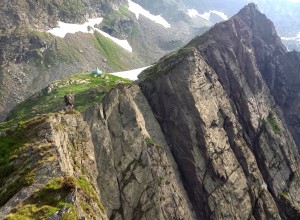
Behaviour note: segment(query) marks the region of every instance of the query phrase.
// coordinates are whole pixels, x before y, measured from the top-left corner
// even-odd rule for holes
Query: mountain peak
[[[254,38],[258,38],[262,40],[266,45],[274,45],[281,47],[285,52],[286,48],[283,45],[280,38],[277,33],[277,32],[273,23],[265,14],[261,13],[259,9],[256,4],[252,3],[250,3],[243,8],[234,16],[233,15],[233,19],[241,25],[245,27],[247,26],[249,31],[252,33]]]
[[[257,11],[256,12],[258,11],[259,13],[259,9],[258,6],[254,3],[253,2],[248,4],[241,10],[246,9],[244,10],[249,10],[253,12]]]
[[[221,45],[227,45],[227,47],[235,47],[238,41],[244,45],[251,45],[255,42],[260,45],[264,45],[269,48],[269,45],[273,45],[268,49],[272,50],[276,48],[280,48],[280,51],[286,51],[286,49],[277,33],[274,25],[272,21],[267,18],[265,14],[261,13],[257,5],[253,3],[250,3],[241,9],[238,13],[228,20],[217,24],[212,28],[207,33],[203,35],[198,37],[191,41],[190,45],[197,45],[203,48],[203,44],[208,44],[208,38],[219,43]]]
[[[250,20],[254,21],[262,16],[265,18],[263,19],[268,19],[265,15],[261,13],[258,7],[255,3],[249,3],[238,12],[234,17],[238,16],[239,17],[243,20]]]

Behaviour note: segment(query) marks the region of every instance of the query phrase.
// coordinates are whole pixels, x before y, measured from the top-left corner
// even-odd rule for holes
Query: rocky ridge
[[[1,193],[1,198],[0,219],[10,219],[23,218],[25,213],[31,213],[31,215],[25,217],[37,218],[60,219],[64,216],[75,219],[81,219],[82,217],[94,219],[108,219],[99,198],[99,192],[96,181],[98,174],[96,166],[93,146],[90,133],[86,123],[81,117],[75,117],[71,115],[66,115],[62,116],[57,114],[37,117],[23,124],[21,129],[14,131],[15,139],[22,133],[23,145],[19,150],[9,164],[13,167],[10,173],[1,175],[1,183],[5,179],[0,189]]]
[[[255,4],[249,4],[229,20],[216,25],[207,33],[194,39],[185,47],[163,58],[156,64],[142,73],[136,85],[120,85],[109,92],[99,104],[88,109],[81,115],[56,114],[48,119],[47,124],[41,133],[33,133],[35,140],[47,142],[64,152],[53,163],[60,162],[68,175],[76,179],[84,177],[93,186],[105,210],[96,205],[88,208],[92,211],[90,218],[131,219],[300,219],[300,201],[298,196],[300,189],[300,162],[297,138],[297,126],[289,121],[289,115],[295,114],[298,104],[297,99],[287,102],[296,93],[288,93],[292,88],[296,89],[297,81],[289,78],[289,74],[298,80],[299,70],[294,69],[299,57],[298,53],[286,51],[275,31],[273,23],[260,13]],[[17,210],[10,210],[16,197],[6,199],[8,202],[0,209],[12,214]],[[87,212],[84,205],[74,205],[77,215],[86,216]],[[77,183],[71,188],[77,192],[81,187]],[[26,191],[26,187],[21,189],[20,193]],[[60,207],[57,214],[64,209]],[[45,125],[43,121],[37,125]],[[8,188],[11,182],[6,182]]]
[[[163,135],[150,107],[138,86],[134,85],[129,87],[122,86],[117,89],[111,91],[105,98],[100,106],[95,106],[85,112],[84,117],[91,129],[96,155],[99,173],[98,181],[100,188],[102,201],[110,218],[115,219],[194,219],[194,213],[180,178],[176,165]]]
[[[260,68],[262,59],[268,64],[263,54],[258,54],[257,50],[264,51],[270,58],[278,53],[289,55],[282,44],[271,21],[258,11],[256,5],[250,3],[234,17],[217,25],[205,34],[195,39],[181,50],[164,58],[155,66],[145,71],[139,83],[153,110],[159,122],[186,184],[191,187],[197,185],[189,194],[192,199],[199,218],[243,218],[256,218],[277,219],[279,208],[281,217],[295,219],[299,214],[299,201],[296,195],[299,188],[299,154],[295,143],[285,122],[286,110],[281,108],[278,95],[273,97],[268,86],[271,81],[265,81],[265,77],[268,72]],[[237,191],[246,193],[239,196],[234,194],[236,186],[242,187]],[[282,80],[278,80],[277,89],[286,89],[282,85]],[[186,158],[193,161],[189,167],[184,165]],[[257,206],[264,204],[270,208],[257,210]],[[242,206],[244,212],[234,211],[228,211]],[[265,190],[264,200],[260,202],[261,190]],[[212,201],[222,201],[224,197],[224,202],[216,204]],[[287,196],[291,202],[286,202]],[[239,178],[233,178],[238,174]],[[230,189],[226,195],[226,189]],[[211,178],[213,183],[208,182]],[[268,186],[263,189],[263,185]]]

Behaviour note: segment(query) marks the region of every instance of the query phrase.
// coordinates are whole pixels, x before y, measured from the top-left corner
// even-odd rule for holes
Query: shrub
[[[269,124],[272,128],[275,133],[278,134],[280,131],[279,125],[275,116],[275,113],[273,111],[269,111],[269,113],[267,117],[267,118],[262,120],[263,124]]]
[[[149,137],[147,137],[145,141],[146,141],[148,147],[153,147],[160,148],[160,145],[154,143],[154,141]]]
[[[150,137],[147,137],[146,140],[147,145],[150,146],[154,146],[155,145],[153,141]]]
[[[14,172],[15,168],[13,164],[5,164],[1,166],[0,167],[0,179],[8,176],[12,173]]]
[[[29,186],[33,184],[35,179],[35,174],[33,171],[28,173],[23,177],[22,181],[21,179],[23,185],[25,186]]]
[[[69,190],[73,190],[76,189],[76,181],[74,177],[70,176],[65,176],[62,182],[62,188],[69,191]]]

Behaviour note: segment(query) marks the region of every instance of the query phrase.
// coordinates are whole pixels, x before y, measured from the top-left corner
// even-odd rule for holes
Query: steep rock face
[[[96,159],[99,173],[98,182],[101,193],[101,200],[110,219],[195,219],[190,203],[183,186],[173,158],[159,126],[146,100],[138,86],[126,87],[122,86],[111,91],[103,101],[101,105],[93,107],[86,111],[84,117],[90,126],[92,133]]]
[[[29,207],[39,206],[39,200],[35,199],[46,190],[53,179],[62,185],[55,197],[72,206],[62,207],[55,207],[56,211],[49,219],[60,219],[67,214],[79,219],[83,217],[91,219],[196,219],[193,209],[181,179],[175,162],[159,126],[146,99],[137,85],[128,86],[120,85],[119,87],[110,91],[101,103],[88,109],[84,114],[84,119],[79,115],[60,114],[41,116],[26,123],[26,144],[20,154],[29,155],[31,163],[27,164],[27,160],[23,161],[26,167],[12,173],[4,180],[5,184],[0,190],[1,196],[7,196],[8,200],[4,202],[0,210],[1,218],[13,219],[17,216],[25,217],[22,211]],[[22,174],[24,168],[34,174],[34,181],[20,187],[20,191],[15,194],[6,195],[13,189],[13,181],[23,182],[15,179],[18,174]],[[20,164],[21,156],[15,156],[12,163]],[[41,213],[37,211],[36,216],[41,217]],[[44,201],[44,205],[53,205]]]
[[[295,51],[288,53],[285,47],[280,40],[271,21],[266,21],[265,16],[252,9],[248,9],[240,12],[235,18],[243,25],[248,26],[248,32],[252,34],[247,41],[252,41],[252,46],[258,68],[269,88],[276,102],[282,109],[288,126],[300,151],[300,147],[299,114],[298,116],[299,108],[299,96],[300,92],[299,88],[300,78],[300,71],[299,67],[300,57],[300,53]],[[248,15],[248,19],[243,17],[244,13]],[[254,21],[249,20],[254,16],[256,17]],[[253,30],[249,30],[250,27]]]
[[[277,34],[274,26],[272,22],[266,18],[266,16],[259,12],[256,6],[253,5],[242,10],[230,20],[231,24],[227,22],[219,25],[204,36],[197,38],[201,42],[207,41],[200,50],[210,65],[216,66],[218,62],[214,61],[214,57],[224,56],[224,53],[211,55],[218,52],[210,50],[218,45],[219,49],[224,51],[226,46],[230,44],[231,54],[238,55],[242,54],[241,45],[245,46],[243,50],[248,50],[257,66],[257,68],[260,72],[268,86],[276,102],[282,109],[289,129],[297,145],[300,146],[299,119],[297,112],[299,112],[299,78],[300,74],[299,67],[299,51],[288,52],[286,48],[281,42],[280,38]],[[239,56],[237,62],[246,64],[248,61],[244,58]],[[246,66],[244,71],[249,71]],[[226,57],[227,61],[231,59]],[[207,37],[210,39],[205,39]]]
[[[271,22],[257,10],[256,5],[250,4],[236,16],[225,22],[218,24],[208,32],[202,36],[193,40],[187,47],[163,59],[155,66],[144,72],[139,83],[152,108],[155,115],[159,122],[166,139],[171,148],[190,198],[199,218],[209,219],[232,218],[278,219],[280,214],[281,218],[299,218],[299,196],[299,155],[296,149],[296,145],[285,124],[285,120],[280,107],[276,104],[259,68],[254,46],[257,41],[262,42],[274,49],[270,52],[281,51],[285,54],[285,50],[278,37]]]
[[[141,87],[151,106],[160,124],[177,163],[191,200],[199,219],[230,219],[234,218],[247,219],[252,216],[256,218],[260,217],[270,219],[275,219],[279,217],[277,207],[269,192],[263,186],[264,181],[260,173],[254,156],[248,147],[242,133],[242,129],[235,115],[235,110],[231,107],[230,102],[218,79],[216,74],[205,62],[197,50],[191,50],[184,54],[181,60],[171,61],[166,65],[170,64],[173,70],[154,80],[146,80],[141,83]],[[255,212],[256,208],[260,210],[258,216]],[[266,204],[267,210],[260,204]]]
[[[285,107],[286,103],[286,96],[292,96],[297,95],[297,90],[290,90],[290,94],[287,92],[290,87],[286,79],[291,80],[290,75],[297,75],[299,70],[292,63],[299,56],[295,53],[295,58],[291,59],[293,53],[287,53],[279,38],[271,21],[267,19],[264,15],[260,13],[255,5],[250,4],[239,12],[239,13],[227,22],[219,24],[206,35],[198,39],[201,43],[199,44],[198,49],[206,59],[207,63],[215,69],[223,86],[232,99],[240,116],[240,119],[250,141],[250,146],[257,158],[260,169],[265,179],[273,180],[267,185],[273,185],[269,190],[277,196],[280,204],[284,200],[280,194],[288,191],[295,206],[299,211],[299,198],[294,194],[299,190],[298,181],[293,178],[299,178],[299,157],[294,140],[298,141],[295,133],[297,126],[297,121],[292,128],[289,112],[286,107],[293,110],[297,109],[298,105],[297,100],[290,101],[289,105]],[[282,158],[284,162],[278,166],[274,164],[274,157],[267,156],[270,151],[276,152],[276,158]],[[276,136],[273,136],[263,125],[263,130],[259,125],[262,119],[264,124],[270,124]],[[293,140],[285,124],[285,120],[290,128],[296,138]],[[288,59],[284,57],[290,57],[290,63],[282,63]],[[290,84],[295,86],[297,81],[293,80]],[[268,144],[270,149],[264,149]],[[273,100],[273,96],[276,101],[276,105]],[[277,77],[272,77],[273,73]],[[283,113],[279,106],[282,107]],[[275,178],[277,181],[273,182]]]

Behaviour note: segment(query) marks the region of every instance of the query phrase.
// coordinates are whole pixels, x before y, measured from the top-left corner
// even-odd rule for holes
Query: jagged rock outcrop
[[[264,181],[260,173],[254,156],[243,137],[243,133],[230,102],[218,79],[216,74],[205,62],[197,50],[191,50],[183,56],[181,60],[177,60],[178,64],[173,64],[175,69],[157,79],[142,82],[141,86],[161,126],[178,166],[195,210],[199,219],[247,219],[254,215],[257,204],[267,204],[267,211],[261,205],[259,215],[268,219],[275,219],[279,217],[277,208],[274,201],[264,185]]]
[[[227,21],[216,25],[207,33],[195,39],[183,49],[178,52],[164,58],[155,66],[145,71],[139,83],[153,110],[161,126],[162,130],[171,149],[185,183],[189,196],[200,219],[227,219],[238,218],[273,219],[284,218],[295,219],[299,218],[299,169],[300,160],[295,143],[285,123],[281,108],[276,103],[263,76],[266,73],[259,69],[258,59],[262,58],[255,53],[256,48],[263,49],[265,45],[272,49],[270,55],[278,51],[286,52],[278,37],[272,24],[264,15],[260,13],[254,4],[249,4],[235,16]],[[259,47],[255,47],[257,42],[265,43]]]
[[[12,219],[21,210],[27,205],[34,205],[31,199],[36,197],[37,191],[42,191],[48,181],[64,176],[73,177],[76,183],[74,187],[64,200],[73,205],[75,212],[79,219],[83,216],[92,219],[195,219],[195,215],[185,190],[174,160],[158,124],[147,101],[137,85],[129,86],[122,85],[108,93],[102,103],[87,110],[84,114],[85,122],[80,115],[66,115],[56,114],[35,119],[29,135],[34,142],[28,142],[30,150],[35,153],[39,153],[38,149],[45,145],[50,148],[41,149],[46,152],[46,156],[34,161],[37,166],[33,171],[38,178],[28,187],[23,186],[19,192],[11,198],[1,209],[2,218],[8,215],[8,219]],[[59,219],[67,213],[66,209],[60,209],[49,219]],[[11,186],[12,182],[8,179],[5,186],[0,192],[5,194],[7,189]],[[80,184],[83,178],[92,191],[88,191]],[[28,129],[31,122],[27,122],[26,129]],[[8,176],[12,179],[16,174]],[[31,165],[28,169],[33,169]],[[32,153],[31,157],[35,158]]]
[[[264,178],[272,180],[270,191],[275,195],[284,192],[290,191],[291,199],[299,213],[299,198],[295,196],[299,186],[296,186],[299,180],[295,180],[294,177],[299,178],[299,154],[295,148],[297,148],[294,142],[299,146],[297,117],[295,112],[298,107],[297,99],[291,98],[299,94],[297,87],[299,72],[297,60],[299,59],[299,54],[295,52],[287,52],[280,40],[271,21],[266,18],[266,16],[260,13],[254,4],[249,4],[230,20],[219,25],[206,35],[199,39],[201,42],[204,38],[206,41],[197,47],[209,65],[215,69],[223,86],[235,104],[239,115],[241,115],[241,121],[250,141],[254,153],[259,160],[263,159],[264,162],[258,162]],[[276,136],[268,134],[265,129],[258,131],[260,129],[257,123],[261,120],[256,118],[260,116],[264,123],[270,124]],[[283,158],[284,163],[280,163],[280,167],[274,164],[274,157],[270,157],[267,152],[270,151],[261,147],[269,145],[272,152],[280,152],[275,154],[277,158]],[[264,108],[269,108],[268,116],[262,114]],[[281,195],[276,199],[279,199],[281,204],[283,199]],[[253,121],[249,124],[249,119]],[[277,181],[273,182],[275,178]]]
[[[195,219],[194,213],[182,183],[174,160],[159,126],[152,112],[150,107],[138,86],[134,85],[129,87],[122,86],[113,90],[106,96],[101,105],[92,107],[84,113],[84,117],[90,126],[92,133],[96,159],[98,167],[99,175],[98,182],[101,194],[101,200],[110,219]]]

